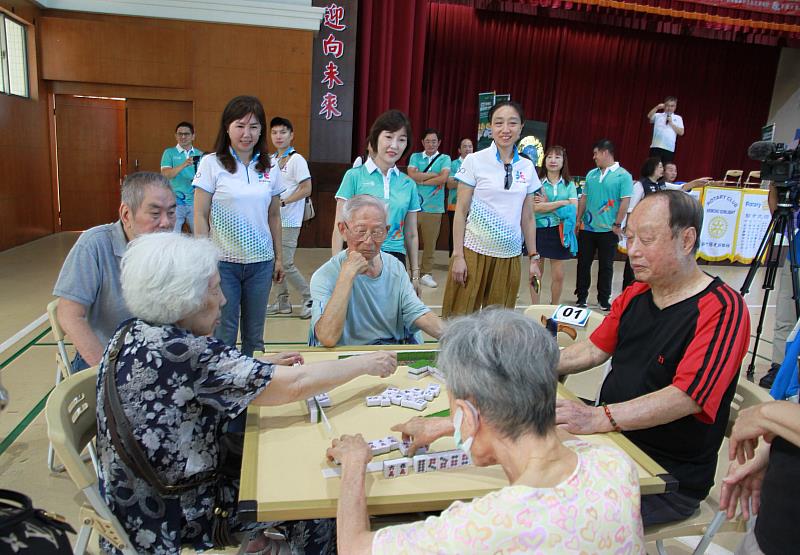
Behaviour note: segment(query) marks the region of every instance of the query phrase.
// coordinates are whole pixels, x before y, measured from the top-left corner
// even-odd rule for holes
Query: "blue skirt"
[[[536,228],[536,239],[537,251],[542,258],[561,260],[565,260],[573,258],[569,250],[562,244],[558,226],[553,226],[549,227]]]

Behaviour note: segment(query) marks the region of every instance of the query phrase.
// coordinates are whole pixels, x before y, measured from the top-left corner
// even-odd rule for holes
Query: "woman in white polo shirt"
[[[283,278],[281,249],[273,246],[281,244],[280,195],[283,191],[279,169],[273,165],[266,147],[266,116],[261,102],[253,96],[239,96],[230,101],[223,112],[214,152],[201,160],[193,182],[195,193],[195,235],[210,236],[220,251],[219,269],[222,291],[227,301],[214,335],[228,345],[235,346],[241,313],[242,353],[248,356],[263,349],[263,337],[266,308],[272,281],[280,282]]]
[[[491,146],[466,157],[455,177],[459,182],[453,233],[454,248],[443,303],[442,317],[472,313],[485,306],[499,305],[514,308],[520,279],[520,257],[523,234],[530,258],[529,271],[531,277],[540,278],[534,216],[534,193],[542,187],[532,162],[519,156],[514,144],[519,140],[524,120],[522,107],[514,101],[501,101],[494,105],[489,113],[493,142]]]

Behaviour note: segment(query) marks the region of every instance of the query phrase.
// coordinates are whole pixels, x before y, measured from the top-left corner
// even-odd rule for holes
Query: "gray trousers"
[[[290,285],[302,295],[303,303],[307,302],[311,297],[308,283],[294,263],[295,253],[301,228],[297,227],[282,227],[282,241],[283,267],[285,274],[284,280],[280,283],[274,285],[274,289],[276,293],[277,299],[282,299],[288,300],[288,285]]]
[[[792,298],[791,266],[788,258],[778,270],[776,278],[776,294],[774,301],[776,306],[774,330],[773,335],[772,363],[781,364],[784,359],[787,338],[797,321],[794,302]]]

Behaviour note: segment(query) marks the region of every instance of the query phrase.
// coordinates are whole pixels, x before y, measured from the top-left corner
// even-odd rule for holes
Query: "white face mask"
[[[453,422],[454,426],[454,438],[456,447],[466,454],[471,460],[471,447],[473,443],[474,437],[470,437],[462,442],[461,431],[461,427],[464,417],[463,410],[459,407],[456,411]]]

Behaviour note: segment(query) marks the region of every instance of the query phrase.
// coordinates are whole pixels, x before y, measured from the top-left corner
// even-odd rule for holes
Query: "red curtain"
[[[686,135],[678,138],[676,157],[680,177],[687,179],[705,175],[719,177],[728,169],[757,169],[757,163],[747,160],[747,146],[760,138],[760,129],[767,121],[779,54],[779,48],[676,36],[527,16],[483,11],[460,5],[430,3],[428,8],[428,23],[421,88],[413,85],[422,58],[415,53],[408,66],[382,69],[389,74],[383,90],[390,93],[387,105],[410,110],[417,136],[423,127],[437,127],[444,133],[444,151],[455,155],[457,137],[477,135],[477,93],[484,91],[508,93],[525,108],[526,118],[548,122],[547,144],[562,144],[568,151],[571,171],[580,176],[592,167],[591,147],[599,138],[609,138],[617,145],[617,159],[636,177],[649,149],[652,127],[646,119],[647,111],[669,94],[679,97],[677,112],[685,119]],[[379,44],[392,52],[412,50],[412,46],[383,41]],[[368,120],[378,114],[362,105],[359,112]],[[397,86],[406,96],[392,96]],[[384,99],[369,98],[370,107]],[[371,76],[369,94],[376,90]],[[414,148],[419,147],[419,136],[414,137]]]
[[[423,69],[427,28],[428,0],[360,0],[357,46],[357,87],[355,100],[354,155],[361,154],[366,147],[365,138],[374,119],[387,109],[394,108],[417,114],[422,112],[423,99],[419,93],[422,87]]]

